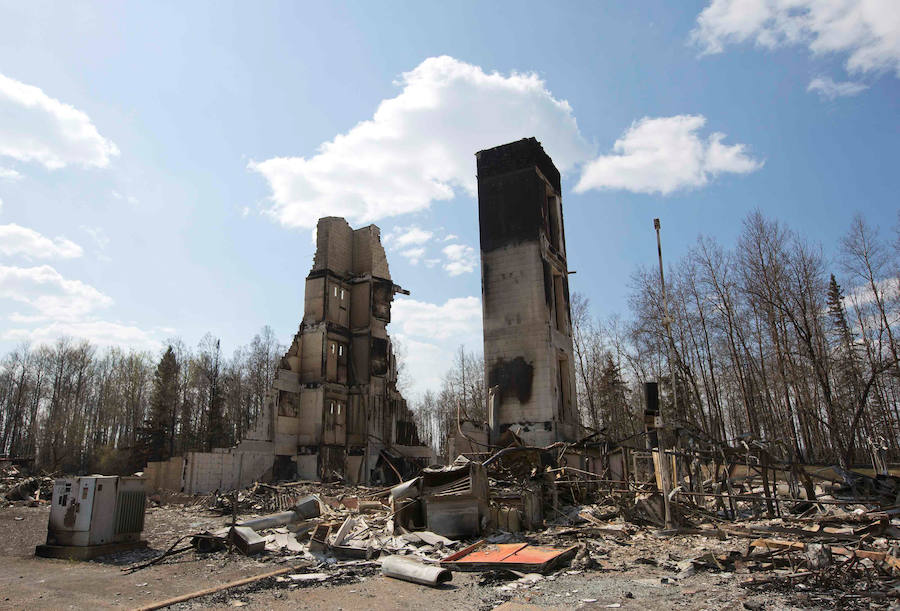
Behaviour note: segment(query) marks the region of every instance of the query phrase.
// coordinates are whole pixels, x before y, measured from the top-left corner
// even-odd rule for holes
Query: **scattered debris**
[[[277,576],[295,572],[306,567],[299,565],[280,569],[238,580],[168,599],[146,606],[140,607],[138,611],[154,611],[157,609],[162,609],[176,604],[212,594],[218,592],[261,581],[265,579],[272,578]]]

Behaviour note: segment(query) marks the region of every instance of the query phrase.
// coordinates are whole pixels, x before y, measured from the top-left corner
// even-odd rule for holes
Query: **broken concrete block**
[[[351,517],[348,517],[335,533],[332,541],[332,545],[339,546],[343,544],[345,539],[352,531],[355,527],[357,523],[355,519]]]
[[[378,501],[374,501],[366,500],[364,501],[359,501],[358,506],[358,511],[362,513],[380,511],[386,508]]]
[[[299,552],[303,551],[303,546],[297,541],[296,536],[291,533],[274,533],[272,542],[277,549],[284,548],[291,552]]]
[[[439,545],[448,546],[456,544],[457,542],[446,537],[427,531],[420,531],[415,533],[421,540],[430,545]]]
[[[229,536],[233,544],[245,555],[254,555],[264,550],[266,541],[251,528],[243,526],[233,526],[229,532]]]

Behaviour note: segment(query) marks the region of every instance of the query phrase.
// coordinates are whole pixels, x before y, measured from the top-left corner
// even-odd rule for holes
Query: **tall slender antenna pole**
[[[670,382],[673,400],[673,407],[677,407],[677,385],[675,381],[674,368],[672,358],[672,350],[673,342],[671,332],[671,324],[672,320],[669,313],[662,255],[660,233],[660,220],[656,217],[653,222],[657,240],[659,267],[660,282],[664,313],[663,324],[665,328],[668,341],[666,347],[670,373]],[[663,402],[659,402],[659,432],[658,437],[659,445],[660,465],[665,515],[665,529],[671,529],[672,525],[670,501],[669,495],[671,490],[670,475],[670,463],[666,453],[668,435],[666,434],[663,413]]]

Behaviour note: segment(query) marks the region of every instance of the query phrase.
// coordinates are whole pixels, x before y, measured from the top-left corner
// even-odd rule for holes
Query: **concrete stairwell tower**
[[[576,440],[580,429],[577,413],[565,239],[561,200],[560,173],[535,137],[476,152],[477,167],[482,281],[485,375],[487,387],[493,389],[489,420],[493,439],[510,429],[529,444],[542,446],[557,441]]]

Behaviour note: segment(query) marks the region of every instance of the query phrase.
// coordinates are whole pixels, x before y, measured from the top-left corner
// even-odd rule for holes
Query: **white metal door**
[[[92,478],[77,478],[77,489],[73,489],[75,506],[75,523],[74,530],[81,531],[85,531],[90,530],[91,522],[91,516],[93,505],[95,491],[96,479]]]

